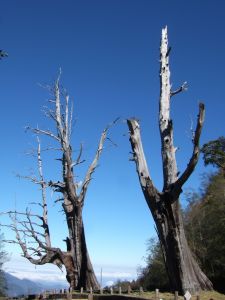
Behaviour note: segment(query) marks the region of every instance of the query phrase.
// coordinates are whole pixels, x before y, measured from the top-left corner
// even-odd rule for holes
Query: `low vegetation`
[[[210,291],[204,292],[204,291],[199,294],[199,300],[225,300],[225,295],[215,291]],[[164,292],[166,293],[159,293],[159,299],[166,300],[174,300],[174,294]],[[148,299],[155,299],[155,292],[146,292],[148,293],[144,293],[143,297],[145,297]],[[197,300],[197,296],[194,296],[190,299],[194,300]],[[179,296],[178,300],[182,300],[184,299],[183,296]]]

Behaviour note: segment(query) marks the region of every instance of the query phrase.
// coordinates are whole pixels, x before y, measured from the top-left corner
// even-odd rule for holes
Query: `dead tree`
[[[11,242],[19,244],[25,257],[32,263],[38,265],[49,263],[55,264],[59,267],[64,266],[66,270],[66,277],[72,289],[79,289],[82,287],[86,290],[90,288],[97,289],[100,287],[95,275],[86,245],[84,226],[82,218],[82,212],[88,187],[92,179],[92,175],[96,168],[103,149],[103,145],[106,138],[109,126],[102,132],[95,156],[86,173],[86,175],[82,183],[75,181],[75,168],[83,162],[82,157],[82,144],[75,160],[73,158],[73,153],[71,144],[72,118],[72,109],[68,95],[60,92],[59,77],[55,83],[53,89],[53,100],[49,100],[53,108],[46,108],[45,113],[54,123],[56,128],[55,132],[38,128],[28,128],[38,136],[42,135],[47,136],[54,140],[58,146],[53,148],[61,153],[59,160],[62,168],[62,181],[47,181],[43,174],[43,167],[41,153],[41,146],[38,138],[37,158],[38,168],[38,176],[26,176],[27,179],[40,186],[42,194],[42,201],[38,204],[41,208],[41,214],[35,214],[29,209],[24,212],[12,211],[8,212],[13,222],[10,226],[16,233],[16,240]],[[49,187],[61,195],[55,202],[62,202],[62,208],[65,215],[68,231],[68,235],[65,239],[67,250],[64,251],[57,247],[52,247],[50,231],[48,220],[48,207],[46,197],[46,191]]]
[[[134,119],[127,120],[130,133],[130,141],[133,152],[133,159],[136,164],[136,168],[143,193],[156,225],[158,235],[160,240],[164,258],[172,289],[183,293],[187,290],[192,293],[202,289],[207,290],[212,289],[212,284],[200,268],[192,254],[186,240],[180,208],[179,197],[182,191],[182,187],[192,173],[197,163],[200,151],[199,142],[204,119],[204,103],[199,103],[199,114],[197,120],[197,125],[193,137],[193,152],[189,162],[186,168],[182,174],[178,177],[177,165],[175,155],[176,149],[173,142],[173,124],[170,118],[170,109],[171,97],[181,92],[185,89],[185,84],[175,91],[171,90],[169,63],[169,55],[170,49],[168,45],[167,28],[163,28],[162,33],[160,52],[160,93],[159,116],[159,126],[161,138],[161,144],[164,184],[162,192],[158,191],[154,185],[150,175],[143,148],[141,139],[139,122]]]

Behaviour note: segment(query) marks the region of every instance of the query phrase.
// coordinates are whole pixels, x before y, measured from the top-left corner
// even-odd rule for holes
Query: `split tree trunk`
[[[133,119],[127,120],[130,133],[130,141],[133,151],[133,158],[135,162],[140,183],[142,189],[147,203],[150,209],[154,219],[159,237],[172,290],[176,290],[183,294],[188,290],[191,294],[201,290],[212,290],[212,283],[201,270],[194,258],[189,247],[185,236],[179,201],[179,196],[182,191],[182,187],[193,171],[197,163],[200,151],[199,146],[199,141],[204,119],[204,105],[200,102],[197,124],[193,140],[193,152],[186,169],[178,179],[177,165],[175,155],[176,150],[173,143],[173,125],[170,116],[170,107],[171,97],[181,92],[185,89],[185,84],[175,91],[171,91],[169,63],[169,55],[170,49],[168,45],[167,28],[162,30],[162,35],[160,53],[160,94],[159,117],[159,124],[161,139],[163,168],[164,184],[162,192],[158,191],[152,182],[145,157],[140,134],[140,126],[137,120]]]
[[[79,208],[78,212],[76,213],[74,218],[71,219],[73,224],[70,223],[68,227],[72,229],[70,232],[71,234],[70,238],[67,238],[67,258],[68,256],[72,259],[69,259],[67,264],[64,263],[66,269],[67,275],[67,279],[69,283],[71,288],[75,290],[83,287],[85,291],[91,288],[95,289],[99,289],[100,287],[96,277],[94,271],[89,255],[86,244],[85,233],[83,224],[82,217],[81,209]],[[73,219],[76,221],[73,223]]]

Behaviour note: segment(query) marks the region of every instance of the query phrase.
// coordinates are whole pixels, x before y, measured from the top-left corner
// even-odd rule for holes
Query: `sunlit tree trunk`
[[[178,89],[172,92],[170,81],[169,58],[170,49],[168,46],[167,27],[162,30],[162,35],[160,51],[160,93],[159,116],[159,124],[161,139],[161,143],[163,170],[164,184],[162,192],[159,192],[152,182],[145,157],[141,139],[139,122],[134,119],[127,120],[130,133],[130,142],[132,147],[134,159],[142,190],[155,222],[163,253],[171,285],[171,289],[184,293],[188,290],[189,292],[193,293],[199,290],[208,290],[212,289],[212,283],[201,270],[194,258],[188,246],[184,231],[183,223],[179,201],[179,197],[182,191],[182,187],[193,171],[197,163],[199,155],[199,141],[204,118],[204,106],[201,102],[199,105],[199,112],[196,129],[193,138],[193,152],[189,162],[183,174],[178,177],[177,165],[175,155],[176,149],[173,142],[173,124],[170,118],[170,109],[171,97],[181,92],[187,87],[185,83]]]
[[[73,289],[79,289],[82,287],[87,290],[91,288],[95,289],[99,289],[100,287],[96,277],[94,271],[89,255],[86,243],[84,227],[82,217],[82,207],[76,207],[73,212],[67,213],[67,222],[69,230],[69,237],[66,241],[67,245],[67,252],[71,254],[72,259],[68,262],[67,266],[65,265],[67,273],[67,280],[69,281],[70,285]]]

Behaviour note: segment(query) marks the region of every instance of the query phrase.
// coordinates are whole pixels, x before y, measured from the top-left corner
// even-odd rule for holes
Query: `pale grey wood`
[[[160,51],[160,89],[159,112],[159,125],[161,140],[162,166],[163,168],[163,187],[162,192],[158,191],[151,178],[149,168],[147,164],[141,139],[140,126],[139,121],[135,119],[131,119],[127,120],[130,134],[130,141],[133,153],[133,159],[136,165],[136,169],[142,190],[156,225],[156,229],[161,243],[161,246],[172,289],[179,291],[182,295],[187,289],[191,292],[195,292],[201,289],[212,289],[212,284],[200,268],[193,256],[188,246],[184,231],[183,222],[180,207],[179,197],[182,192],[183,185],[188,179],[194,170],[197,163],[200,151],[199,142],[204,119],[204,104],[199,103],[199,114],[193,140],[193,153],[185,170],[178,176],[176,157],[176,147],[174,146],[173,129],[173,123],[170,117],[171,97],[176,95],[185,90],[186,82],[180,88],[175,91],[171,91],[169,60],[170,49],[168,46],[168,41],[167,26],[162,31]]]

